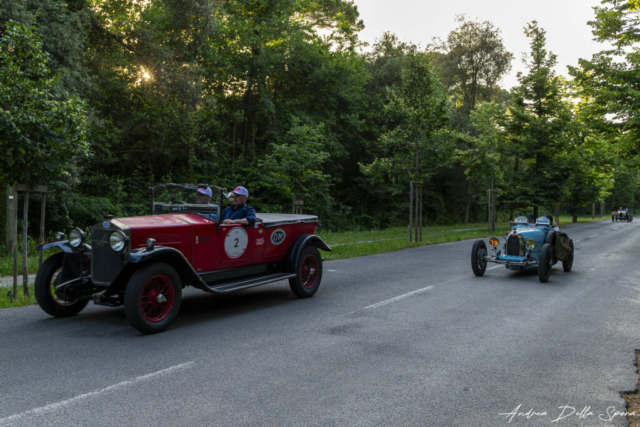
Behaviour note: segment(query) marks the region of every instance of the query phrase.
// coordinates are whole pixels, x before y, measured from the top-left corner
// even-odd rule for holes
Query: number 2
[[[239,243],[239,239],[237,237],[235,240],[235,244],[234,248],[235,247],[237,248]]]

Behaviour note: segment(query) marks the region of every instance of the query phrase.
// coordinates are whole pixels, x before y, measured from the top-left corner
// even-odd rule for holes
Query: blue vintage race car
[[[574,248],[572,240],[567,238],[565,242],[561,242],[560,235],[552,227],[548,218],[544,217],[538,218],[535,223],[529,224],[526,217],[519,217],[511,223],[512,229],[507,236],[502,250],[497,249],[501,240],[497,237],[490,238],[490,244],[493,248],[494,254],[489,256],[484,240],[478,240],[474,242],[471,259],[473,272],[477,276],[482,276],[485,272],[488,263],[504,264],[509,270],[526,270],[537,269],[540,282],[546,283],[549,279],[552,266],[561,260],[565,272],[571,271],[574,257]]]
[[[631,213],[626,210],[621,209],[616,212],[612,215],[612,222],[615,221],[622,221],[631,222],[633,219]]]

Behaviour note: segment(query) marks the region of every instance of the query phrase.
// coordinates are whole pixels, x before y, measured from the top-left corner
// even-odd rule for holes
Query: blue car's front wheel
[[[482,240],[478,240],[474,242],[471,255],[472,269],[476,276],[483,276],[486,270],[487,265],[487,261],[483,258],[487,256],[487,248],[485,242]]]

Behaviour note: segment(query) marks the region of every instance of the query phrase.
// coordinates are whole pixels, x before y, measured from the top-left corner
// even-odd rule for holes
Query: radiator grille
[[[117,252],[111,249],[109,242],[109,237],[116,229],[101,229],[92,229],[91,243],[92,247],[91,270],[92,280],[94,283],[107,285],[112,283],[124,266],[124,262],[122,258],[122,252]]]
[[[520,256],[521,251],[520,244],[520,240],[516,235],[512,235],[508,238],[506,251],[508,256]]]

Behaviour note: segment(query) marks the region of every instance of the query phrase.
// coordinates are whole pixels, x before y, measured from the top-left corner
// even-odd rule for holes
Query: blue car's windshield
[[[514,222],[515,225],[527,225],[527,218],[523,216],[519,216],[521,217],[517,217]]]
[[[550,226],[550,222],[548,218],[544,217],[541,217],[536,220],[536,225]]]

